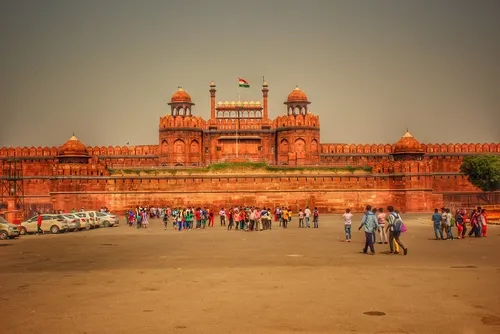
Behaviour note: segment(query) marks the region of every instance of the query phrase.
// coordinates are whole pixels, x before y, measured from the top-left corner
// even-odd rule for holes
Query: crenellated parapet
[[[198,116],[191,116],[191,115],[183,117],[177,117],[172,115],[168,115],[160,118],[159,131],[165,130],[180,129],[190,129],[188,128],[203,130],[207,128],[207,122],[202,118]]]
[[[53,157],[57,155],[57,147],[30,147],[0,147],[0,157]]]
[[[282,128],[295,127],[306,127],[319,128],[320,125],[319,120],[319,116],[315,115],[311,113],[305,114],[289,115],[279,116],[273,120],[273,128],[278,129]]]
[[[463,143],[461,144],[458,143],[454,144],[422,144],[423,148],[426,153],[434,154],[445,153],[476,153],[480,154],[485,153],[500,153],[500,144],[490,143],[491,144],[486,143],[480,144],[482,143],[468,143],[470,144]]]

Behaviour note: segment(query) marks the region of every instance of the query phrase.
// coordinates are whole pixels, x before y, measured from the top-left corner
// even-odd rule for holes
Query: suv
[[[0,240],[12,239],[18,237],[20,234],[17,225],[9,223],[9,222],[2,217],[0,215]]]
[[[42,223],[41,228],[43,232],[49,232],[53,234],[58,234],[56,233],[67,231],[69,228],[69,226],[65,219],[59,219],[57,214],[42,214]],[[28,220],[21,223],[20,232],[23,235],[29,233],[37,233],[38,231],[37,224],[38,216],[34,216]]]

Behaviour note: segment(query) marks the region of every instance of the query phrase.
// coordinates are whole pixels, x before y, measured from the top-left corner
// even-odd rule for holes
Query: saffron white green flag
[[[250,88],[250,86],[249,82],[241,78],[238,78],[239,82],[239,87]]]

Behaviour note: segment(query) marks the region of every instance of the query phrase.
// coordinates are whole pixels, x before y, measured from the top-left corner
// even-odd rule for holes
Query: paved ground
[[[383,254],[388,245],[377,245],[377,254],[373,256],[360,254],[363,234],[356,230],[353,243],[344,244],[342,220],[337,217],[323,217],[320,229],[299,229],[293,223],[288,230],[278,229],[258,233],[228,232],[219,227],[206,230],[185,232],[165,231],[155,221],[148,230],[131,229],[126,226],[60,235],[28,236],[0,243],[0,318],[2,333],[325,333],[500,333],[500,260],[498,253],[500,226],[490,226],[488,238],[450,241],[434,241],[425,216],[413,215],[405,218],[409,230],[402,238],[409,248],[408,256]],[[369,311],[385,315],[368,315]]]

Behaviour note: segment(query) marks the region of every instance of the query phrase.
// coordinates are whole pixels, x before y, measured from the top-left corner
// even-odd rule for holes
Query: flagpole
[[[237,103],[237,108],[238,108],[237,112],[237,116],[236,133],[236,157],[237,159],[239,155],[238,136],[239,118],[239,108],[238,104],[240,103]],[[240,94],[241,88],[239,82],[239,77],[238,80],[238,101],[236,102],[240,102],[241,95]]]

